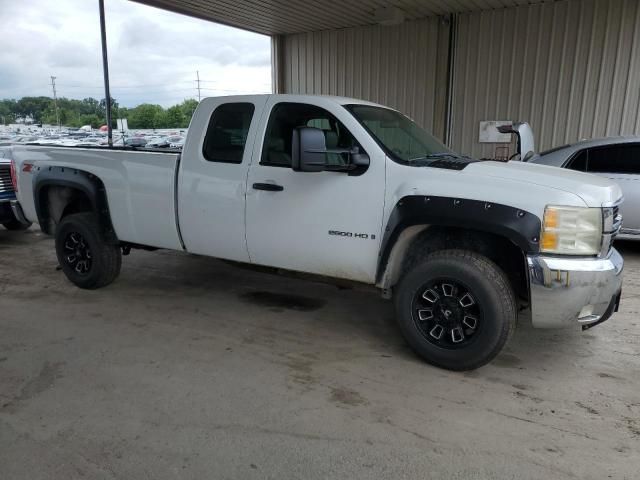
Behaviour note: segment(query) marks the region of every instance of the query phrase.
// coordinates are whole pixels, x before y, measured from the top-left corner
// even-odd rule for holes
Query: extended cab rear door
[[[382,151],[356,120],[345,108],[331,100],[320,97],[311,97],[305,102],[300,102],[299,97],[274,96],[269,99],[265,109],[263,130],[256,144],[247,184],[247,240],[251,261],[258,264],[305,272],[374,283],[377,265],[384,200],[385,178],[385,158]],[[323,129],[328,149],[343,149],[357,146],[370,156],[370,165],[358,175],[332,171],[312,172],[298,172],[291,169],[292,131],[299,125]],[[332,162],[341,162],[339,154],[330,154]]]
[[[259,122],[268,96],[237,96],[222,98],[207,98],[201,102],[192,121],[183,151],[178,180],[178,214],[180,230],[187,252],[245,262],[249,261],[245,236],[245,208],[246,180]]]

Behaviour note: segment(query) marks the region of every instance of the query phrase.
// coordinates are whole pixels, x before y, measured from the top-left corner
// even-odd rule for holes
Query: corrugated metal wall
[[[477,156],[494,157],[496,146],[478,143],[479,122],[483,120],[518,120],[531,122],[539,150],[585,138],[625,134],[640,134],[640,0],[560,0],[541,4],[460,14],[458,18],[453,96],[452,146],[461,152]],[[372,26],[283,36],[282,73],[285,92],[347,95],[382,103],[403,111],[442,138],[444,130],[447,80],[448,25],[440,18],[428,18],[392,27]]]
[[[544,4],[459,15],[459,19],[454,96],[453,147],[463,153],[492,157],[496,146],[477,143],[480,120],[524,120],[532,125],[539,150],[586,138],[640,133],[640,0],[570,0]]]
[[[399,109],[439,136],[443,136],[445,112],[445,89],[441,86],[446,84],[448,39],[449,24],[436,17],[404,23],[398,26],[370,26],[284,36],[282,48],[284,91],[288,93],[304,93],[327,94],[354,97],[380,103]]]

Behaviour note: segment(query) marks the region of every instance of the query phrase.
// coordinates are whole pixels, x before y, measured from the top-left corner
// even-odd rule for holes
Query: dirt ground
[[[539,479],[638,479],[640,466],[640,244],[619,244],[627,264],[621,311],[608,322],[589,331],[534,331],[523,317],[510,345],[491,365],[470,373],[451,373],[424,364],[408,349],[394,323],[392,305],[367,288],[345,288],[251,271],[210,259],[171,252],[134,252],[124,260],[122,275],[112,286],[98,291],[83,291],[70,285],[57,269],[52,240],[33,229],[25,234],[0,230],[0,479],[266,479],[372,478]]]

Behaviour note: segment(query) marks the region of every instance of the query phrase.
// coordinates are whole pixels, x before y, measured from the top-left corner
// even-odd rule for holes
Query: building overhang
[[[547,2],[552,2],[557,0],[390,0],[383,2],[379,0],[322,0],[318,1],[300,0],[132,0],[140,3],[170,11],[267,35],[275,35],[337,29],[376,24],[387,25],[420,18],[473,11],[498,9]]]

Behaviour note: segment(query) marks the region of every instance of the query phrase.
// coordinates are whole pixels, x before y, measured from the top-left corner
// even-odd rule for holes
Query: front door
[[[318,99],[316,104],[288,103],[272,98],[264,110],[270,114],[263,141],[256,144],[247,184],[247,241],[251,261],[257,264],[371,283],[375,281],[383,211],[385,180],[384,154],[351,115],[341,107],[327,105],[328,100]],[[298,172],[291,169],[292,133],[297,126],[309,126],[323,129],[328,149],[346,149],[357,147],[370,156],[370,166],[356,175],[336,171],[310,172]],[[338,164],[348,161],[348,155],[328,153],[330,163]]]

